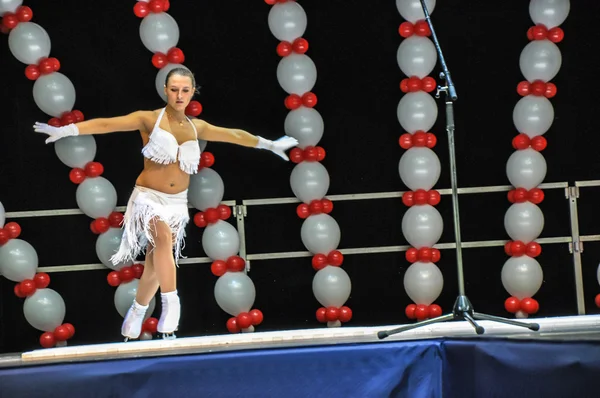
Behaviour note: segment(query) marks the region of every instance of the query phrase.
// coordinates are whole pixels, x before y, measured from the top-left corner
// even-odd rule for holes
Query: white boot
[[[128,311],[124,319],[121,332],[124,337],[128,338],[135,339],[139,337],[141,333],[143,321],[147,310],[149,306],[148,305],[144,306],[140,305],[135,299],[132,305]]]
[[[161,297],[162,309],[160,318],[157,327],[157,331],[166,334],[170,334],[177,330],[180,317],[180,302],[177,290],[166,293],[161,293]]]

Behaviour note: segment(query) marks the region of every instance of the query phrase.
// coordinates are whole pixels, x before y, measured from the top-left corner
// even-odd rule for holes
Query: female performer
[[[125,116],[110,118],[97,118],[57,128],[43,123],[34,123],[34,131],[49,135],[46,144],[70,136],[107,133],[125,131],[140,131],[143,143],[144,169],[138,177],[124,216],[122,240],[118,251],[111,259],[113,264],[135,260],[140,253],[145,251],[145,266],[133,304],[125,316],[121,331],[126,340],[138,338],[149,303],[160,286],[162,308],[157,330],[165,337],[172,336],[178,327],[180,315],[180,303],[176,286],[176,264],[180,255],[185,233],[184,229],[189,221],[187,193],[191,175],[197,172],[200,160],[200,150],[198,139],[232,143],[243,146],[269,150],[288,161],[284,151],[298,144],[296,139],[285,136],[274,142],[241,130],[218,127],[198,119],[191,120],[185,116],[185,111],[196,90],[195,78],[191,72],[184,68],[175,68],[168,73],[164,87],[167,103],[165,108],[152,111],[137,111]]]

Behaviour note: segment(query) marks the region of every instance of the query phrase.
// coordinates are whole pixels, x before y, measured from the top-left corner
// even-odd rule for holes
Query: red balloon
[[[323,211],[324,213],[328,214],[332,212],[333,208],[333,203],[331,200],[327,199],[323,199],[321,200]]]
[[[55,339],[58,341],[64,341],[68,339],[69,337],[69,330],[62,325],[55,328],[54,333]]]
[[[555,84],[551,83],[547,83],[546,86],[546,90],[544,94],[545,97],[549,98],[553,98],[557,93],[557,88]]]
[[[229,332],[232,333],[239,333],[241,330],[238,325],[237,323],[237,319],[234,317],[233,317],[228,320],[226,325]]]
[[[342,265],[344,259],[343,254],[339,251],[338,250],[334,250],[328,254],[327,259],[329,264],[334,266],[338,266]]]
[[[413,145],[413,138],[411,134],[407,133],[400,135],[399,141],[399,145],[404,149],[410,149]]]
[[[222,220],[226,220],[230,218],[232,213],[230,207],[226,205],[222,204],[217,207],[217,210],[219,214],[219,218]]]
[[[528,40],[532,41],[533,39],[534,41],[533,32],[533,27],[530,27],[527,32],[527,36]]]
[[[534,150],[539,151],[540,151],[544,150],[547,146],[547,140],[542,136],[536,136],[531,139],[531,146]]]
[[[80,168],[74,168],[69,172],[69,177],[70,181],[76,184],[80,184],[81,183],[85,180],[86,176],[86,174],[84,170]]]
[[[177,64],[181,64],[185,61],[185,57],[183,51],[177,47],[173,47],[168,51],[167,58],[170,63]]]
[[[133,264],[132,264],[130,268],[131,268],[133,272],[134,278],[139,279],[140,279],[143,274],[144,270],[144,265],[143,265],[139,263],[135,263]]]
[[[542,251],[541,245],[539,243],[535,242],[531,242],[527,245],[526,249],[526,253],[529,257],[533,257],[534,258],[540,255]]]
[[[439,192],[436,190],[427,191],[429,196],[428,199],[428,204],[432,206],[435,206],[439,204],[441,200],[441,196]]]
[[[427,133],[427,142],[426,146],[431,149],[432,148],[434,148],[437,143],[437,139],[435,135],[431,133]]]
[[[23,295],[28,296],[32,295],[36,290],[36,286],[34,281],[30,279],[26,279],[20,282],[20,291]]]
[[[115,287],[120,285],[121,281],[121,280],[117,271],[111,271],[107,276],[107,281],[109,285]]]
[[[534,40],[543,40],[547,38],[547,34],[548,34],[547,28],[543,25],[542,24],[538,24],[532,28],[532,36]]]
[[[513,241],[510,246],[511,256],[515,256],[517,257],[521,256],[525,254],[526,247],[524,243],[521,241]]]
[[[97,177],[103,174],[104,170],[104,169],[102,164],[98,162],[90,162],[85,165],[85,172],[88,177]]]
[[[21,291],[20,287],[21,287],[20,283],[16,283],[18,284],[15,284],[13,291],[16,296],[20,298],[25,298],[26,296]]]
[[[25,73],[26,77],[30,80],[36,80],[41,74],[37,65],[28,65],[25,69]]]
[[[432,250],[429,248],[425,247],[418,249],[418,257],[420,262],[431,262],[432,256]]]
[[[162,53],[158,52],[156,52],[152,57],[152,62],[153,66],[159,69],[161,69],[168,64],[168,59],[166,55]],[[139,5],[142,2],[138,2]]]
[[[417,262],[418,260],[418,251],[416,248],[410,247],[405,253],[405,257],[408,262],[413,263]]]
[[[100,217],[93,221],[95,224],[95,230],[100,234],[104,233],[108,231],[110,227],[110,223],[108,219],[104,217]]]
[[[539,80],[535,80],[530,86],[530,90],[532,95],[537,96],[542,96],[545,94],[546,90],[546,83],[542,81]]]
[[[518,94],[522,96],[526,96],[530,94],[530,85],[528,81],[523,81],[518,84],[517,89]]]
[[[298,148],[293,148],[290,152],[290,159],[293,163],[297,164],[303,161],[304,161],[304,153],[302,149]]]
[[[554,43],[556,43],[561,42],[564,38],[564,32],[560,27],[557,27],[553,28],[548,31],[547,38]]]
[[[305,219],[309,217],[311,213],[310,214],[310,209],[308,205],[306,204],[299,204],[296,210],[297,215],[302,219]]]
[[[405,315],[410,319],[416,319],[415,313],[416,307],[416,305],[414,304],[408,304],[405,310]]]
[[[342,306],[339,310],[339,320],[344,323],[349,322],[352,318],[352,312],[350,308],[346,306]]]
[[[528,195],[529,201],[535,204],[539,204],[543,201],[545,196],[543,191],[538,188],[534,188],[529,191]]]
[[[428,76],[423,78],[421,82],[423,91],[427,92],[431,92],[436,89],[437,85],[437,84],[434,78]]]
[[[305,148],[303,154],[305,162],[306,161],[312,162],[316,161],[318,156],[318,152],[315,147],[309,146]]]
[[[277,45],[276,50],[277,54],[281,57],[285,57],[291,54],[293,49],[292,44],[286,41],[282,41]]]
[[[273,5],[277,3],[279,1],[277,0],[264,0],[266,4],[271,5]]]
[[[256,309],[253,310],[249,312],[252,319],[252,324],[256,326],[262,323],[264,319],[264,315],[263,314],[260,310]]]
[[[598,294],[595,298],[595,303],[598,308],[600,308],[600,294]]]
[[[9,13],[5,13],[2,18],[2,24],[8,29],[13,29],[17,26],[19,22],[18,18],[15,14]]]
[[[317,97],[314,93],[310,92],[307,92],[301,97],[302,103],[305,107],[312,108],[317,105]]]
[[[148,15],[150,11],[147,3],[141,1],[137,1],[133,8],[133,10],[135,15],[140,18],[143,18]]]
[[[413,76],[408,79],[407,85],[409,92],[414,92],[421,91],[422,87],[421,79],[415,76]]]
[[[517,149],[518,150],[522,150],[528,148],[530,145],[530,141],[529,137],[525,134],[519,134],[513,138],[512,143],[513,148]]]
[[[323,161],[326,156],[326,152],[323,147],[318,146],[316,147],[317,153],[317,161]]]
[[[431,261],[435,263],[439,261],[441,258],[441,254],[440,250],[436,249],[432,249],[432,257]]]
[[[163,10],[163,2],[160,0],[150,0],[150,2],[148,4],[149,11],[153,13],[161,13]]]
[[[422,189],[418,189],[418,190],[414,192],[414,203],[418,205],[423,205],[427,204],[428,198],[429,197],[428,192]]]
[[[66,323],[61,326],[65,327],[68,331],[69,335],[68,338],[69,338],[73,337],[75,333],[75,329],[73,325],[69,323]]]
[[[326,320],[332,322],[338,320],[339,312],[338,308],[334,307],[328,307],[326,310]]]
[[[185,113],[187,115],[195,117],[199,116],[202,112],[203,109],[201,104],[199,101],[193,100],[194,101],[190,101],[190,102],[186,108]]]
[[[442,315],[442,309],[439,305],[435,304],[433,304],[429,306],[429,316],[430,318],[434,318],[438,317]]]
[[[414,26],[414,30],[416,35],[423,36],[430,36],[432,33],[430,29],[429,25],[426,20],[421,20],[417,22],[416,22]]]
[[[168,0],[163,0],[163,11],[165,11],[165,12],[169,10],[170,6],[170,1]]]
[[[144,330],[152,334],[157,333],[158,319],[153,317],[151,317],[145,320],[143,324],[143,330]]]
[[[243,312],[237,315],[237,324],[239,328],[245,329],[251,326],[252,326],[252,318],[249,313]]]
[[[312,259],[312,265],[314,269],[318,271],[326,266],[328,260],[326,255],[322,254],[315,254]]]
[[[504,248],[505,253],[510,256],[512,256],[511,247],[511,241],[505,243]]]
[[[10,236],[9,232],[2,228],[0,228],[0,245],[4,245],[6,243],[10,240]]]
[[[40,344],[43,348],[51,348],[55,346],[56,342],[54,335],[50,332],[46,332],[41,335],[39,340]]]
[[[75,116],[70,112],[65,112],[61,117],[61,123],[63,126],[71,124],[76,122]]]
[[[84,115],[81,111],[77,110],[73,110],[71,113],[73,114],[76,120],[76,122],[80,122],[84,120]]]
[[[109,215],[108,220],[111,226],[116,228],[120,227],[123,221],[124,217],[122,213],[118,212],[113,212]]]
[[[214,208],[209,208],[205,210],[204,214],[205,220],[206,218],[207,223],[211,224],[217,222],[219,219],[219,212]]]
[[[48,120],[48,124],[54,127],[60,127],[61,125],[60,119],[54,117]]]
[[[227,264],[225,261],[221,260],[215,260],[211,265],[211,271],[214,275],[219,277],[223,275],[227,272]]]
[[[16,9],[16,15],[19,21],[22,22],[28,22],[32,19],[33,15],[32,9],[30,7],[26,6],[21,6]]]
[[[518,312],[521,308],[520,300],[518,298],[514,297],[510,297],[505,300],[505,307],[506,311],[510,313],[514,313]]]
[[[508,201],[511,203],[515,203],[515,199],[514,194],[515,196],[515,189],[508,191],[507,196]]]
[[[409,207],[414,205],[414,192],[410,191],[406,191],[408,192],[403,193],[402,197],[402,201],[405,205]]]
[[[538,312],[539,308],[539,304],[536,299],[530,298],[526,298],[521,301],[521,309],[528,314],[534,314]]]
[[[245,260],[238,256],[232,256],[228,258],[227,262],[227,266],[229,271],[238,272],[240,272],[244,270],[245,266]]]
[[[54,63],[48,58],[44,58],[39,62],[38,67],[39,70],[42,75],[48,74],[54,72],[53,67],[54,69]]]
[[[524,202],[526,201],[528,196],[528,192],[526,189],[522,188],[516,188],[514,194],[514,198],[515,202],[520,203]]]
[[[416,308],[414,313],[417,320],[419,321],[427,319],[429,316],[429,308],[427,305],[421,304],[417,304]]]
[[[22,230],[19,224],[15,222],[9,222],[4,226],[4,230],[8,232],[10,239],[14,239],[20,236]]]
[[[193,220],[195,225],[200,228],[206,227],[208,224],[205,218],[205,216],[203,212],[199,212],[195,214]]]
[[[48,287],[50,283],[50,278],[48,274],[46,273],[37,273],[34,277],[34,282],[37,289],[42,289]]]
[[[128,267],[124,267],[118,271],[119,275],[119,279],[123,282],[128,282],[134,279],[134,271],[130,268],[132,267],[126,266]]]
[[[298,38],[296,39],[295,39],[292,46],[294,52],[300,54],[304,54],[308,51],[309,45],[308,41],[306,39],[302,38]]]
[[[408,88],[408,78],[404,78],[400,83],[400,89],[403,93],[407,93],[409,89]]]
[[[302,103],[300,96],[296,94],[291,94],[285,98],[284,104],[286,108],[290,110],[294,110],[300,107]]]
[[[408,22],[403,22],[399,27],[398,31],[401,37],[407,38],[413,35],[414,33],[414,27],[412,23]]]
[[[209,152],[203,152],[201,155],[201,166],[204,167],[211,167],[213,166],[215,162],[215,158],[213,154]]]
[[[421,131],[418,131],[414,133],[412,137],[413,141],[413,145],[417,147],[425,147],[427,143],[427,136],[425,132]]]
[[[49,58],[49,59],[52,64],[53,71],[57,71],[60,70],[61,65],[58,59],[54,57]]]
[[[323,323],[327,322],[326,315],[327,311],[326,308],[322,307],[316,311],[316,317],[319,322]]]
[[[313,200],[309,205],[309,209],[312,215],[313,214],[318,214],[322,213],[323,209],[322,204],[320,200]]]

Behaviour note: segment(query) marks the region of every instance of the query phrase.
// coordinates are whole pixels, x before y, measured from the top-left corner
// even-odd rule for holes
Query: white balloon
[[[505,229],[513,241],[521,241],[526,244],[531,242],[540,236],[544,226],[544,215],[537,205],[530,202],[526,202],[522,203],[515,203],[511,205],[505,214],[504,223]]]
[[[537,293],[543,281],[543,272],[541,266],[534,258],[524,255],[525,256],[512,257],[507,260],[502,268],[501,277],[503,285],[507,292],[512,296],[516,297],[520,300],[526,298],[530,298]]]
[[[61,295],[52,289],[46,288],[38,289],[30,296],[26,298],[23,307],[24,316],[31,326],[41,331],[49,332],[53,332],[55,328],[62,324],[66,311],[65,303]]]
[[[415,35],[414,35],[403,40],[398,49],[397,54],[397,62],[402,72],[409,77],[416,76],[422,79],[430,74],[437,62],[437,53],[434,45],[429,38]]]
[[[408,295],[415,304],[431,305],[439,296],[443,288],[443,275],[437,266],[433,263],[414,262],[407,270],[404,276],[404,287]]]
[[[117,200],[117,195],[116,190],[110,181],[103,177],[86,178],[79,186],[76,191],[76,201],[79,208],[88,216],[95,219],[101,217],[108,217],[116,206]]]
[[[560,70],[562,62],[562,56],[560,50],[556,44],[548,40],[534,40],[525,46],[521,53],[519,63],[521,71],[524,77],[530,82],[537,80],[547,82],[553,79]]]
[[[24,22],[18,24],[15,28],[10,31],[8,40],[9,44],[9,48],[14,57],[23,63],[28,65],[33,64],[37,64],[41,59],[49,56],[51,47],[51,41],[46,31],[40,26],[31,22]]]
[[[284,124],[284,130],[287,135],[295,138],[299,141],[298,146],[300,149],[304,149],[308,146],[316,146],[321,139],[324,131],[324,122],[322,117],[316,109],[302,106],[287,113]]]
[[[341,233],[340,228],[335,219],[327,214],[310,215],[303,223],[301,229],[301,239],[307,250],[314,254],[327,254],[334,250],[338,247],[341,237]]]
[[[554,110],[551,102],[545,97],[529,95],[519,100],[515,106],[513,113],[513,121],[518,131],[525,134],[531,138],[544,134],[548,131],[552,124],[554,119]]]
[[[599,264],[597,271],[597,280],[600,285],[600,266]]]
[[[136,296],[139,283],[139,279],[134,279],[130,281],[120,284],[115,291],[114,298],[114,304],[117,311],[123,318],[131,306]],[[143,319],[148,319],[154,311],[156,302],[154,296],[149,303],[148,309]]]
[[[511,184],[515,187],[530,190],[538,186],[544,179],[546,175],[547,167],[545,159],[541,153],[530,148],[516,151],[509,157],[506,168],[506,173]]]
[[[345,270],[339,267],[331,266],[326,266],[326,267],[318,271],[313,278],[312,286],[315,297],[323,307],[328,307],[332,306],[338,308],[342,306],[349,298],[351,291],[351,280]]]
[[[1,229],[4,225],[5,221],[5,209],[2,203],[0,201],[0,227]]]
[[[164,89],[166,81],[166,76],[172,69],[179,68],[189,69],[185,66],[181,64],[173,64],[169,63],[164,67],[159,70],[156,76],[155,81],[155,85],[157,92],[163,101],[167,102],[167,98],[164,92]]]
[[[203,168],[196,174],[191,176],[188,191],[188,201],[193,207],[199,210],[204,211],[209,208],[217,208],[223,199],[224,191],[224,184],[222,179],[216,171],[210,168]]]
[[[22,0],[0,0],[0,15],[2,15],[6,13],[6,12],[15,13],[18,7],[22,5]]]
[[[253,306],[256,294],[255,287],[251,279],[244,272],[227,272],[217,280],[214,289],[214,296],[220,308],[231,315],[236,316],[242,312],[248,312]]]
[[[55,142],[54,147],[55,152],[60,161],[67,166],[73,168],[84,168],[86,164],[94,160],[97,148],[95,139],[93,135],[77,135],[63,138]]]
[[[225,221],[220,220],[215,223],[208,225],[205,229],[202,236],[202,246],[207,256],[214,260],[226,260],[239,252],[240,242],[238,231],[232,225]]]
[[[98,259],[107,267],[114,270],[119,270],[124,267],[132,265],[132,261],[124,261],[115,265],[109,260],[119,249],[123,233],[123,229],[110,227],[108,231],[99,235],[95,244],[95,248]]]
[[[34,279],[38,265],[38,256],[34,247],[29,243],[21,239],[10,239],[8,242],[0,246],[0,273],[6,278],[14,282],[20,282],[26,279]]]
[[[438,112],[437,105],[431,95],[422,91],[417,92],[408,93],[403,96],[400,101],[397,108],[397,114],[398,120],[404,130],[411,134],[418,131],[428,132],[434,124],[437,118]]]
[[[159,52],[167,54],[169,50],[177,45],[179,38],[179,30],[178,25],[174,18],[167,13],[162,12],[160,13],[150,13],[142,19],[139,30],[140,37],[143,44],[148,50],[154,53]]]
[[[305,32],[307,25],[307,17],[303,8],[296,2],[286,2],[284,3],[278,3],[272,6],[268,16],[268,25],[272,33],[278,40],[292,43],[295,39],[301,37]]]
[[[520,310],[515,313],[515,318],[520,319],[526,319],[528,318],[528,314],[521,310]]]
[[[402,231],[404,236],[410,245],[418,249],[424,247],[433,247],[439,240],[443,231],[443,220],[440,214],[436,208],[430,205],[418,205],[410,207],[403,217],[402,222]]]
[[[33,86],[33,93],[34,101],[40,110],[49,115],[56,117],[60,117],[64,112],[71,111],[75,103],[76,97],[75,89],[73,84],[68,77],[58,72],[54,72],[47,75],[40,76],[35,82]]]
[[[313,200],[318,200],[323,199],[329,189],[330,179],[327,169],[320,162],[301,162],[294,167],[290,176],[290,186],[295,196],[303,202],[308,204]]]
[[[529,10],[532,21],[536,24],[543,24],[549,29],[561,25],[566,19],[570,10],[570,0],[532,0],[530,3]]]
[[[316,82],[317,74],[316,66],[310,57],[306,55],[294,53],[286,57],[282,58],[278,65],[276,74],[280,86],[289,94],[294,94],[301,95],[312,90]]]
[[[422,6],[420,0],[396,0],[396,5],[399,12],[402,17],[413,24],[419,20],[425,19],[425,17]],[[435,10],[436,0],[426,0],[425,2],[429,15]]]
[[[431,149],[423,147],[413,147],[406,151],[402,156],[399,163],[399,173],[403,183],[413,191],[419,189],[430,190],[437,182],[440,176],[441,168],[439,159],[435,153]]]

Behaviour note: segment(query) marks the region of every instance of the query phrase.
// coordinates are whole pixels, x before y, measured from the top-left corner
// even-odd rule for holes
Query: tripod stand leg
[[[410,325],[406,325],[392,330],[382,331],[378,331],[377,335],[379,339],[383,339],[393,334],[394,334],[424,326],[435,323],[451,320],[455,318],[453,314],[448,314],[443,316],[427,320]]]
[[[462,314],[465,320],[467,320],[475,329],[477,334],[480,335],[484,333],[486,331],[485,330],[482,326],[478,325],[468,312],[463,312]]]
[[[535,323],[529,323],[517,321],[500,317],[484,314],[479,313],[475,312],[474,315],[475,319],[495,321],[496,322],[508,324],[516,326],[519,326],[527,328],[533,331],[538,331],[540,328],[539,324]]]

